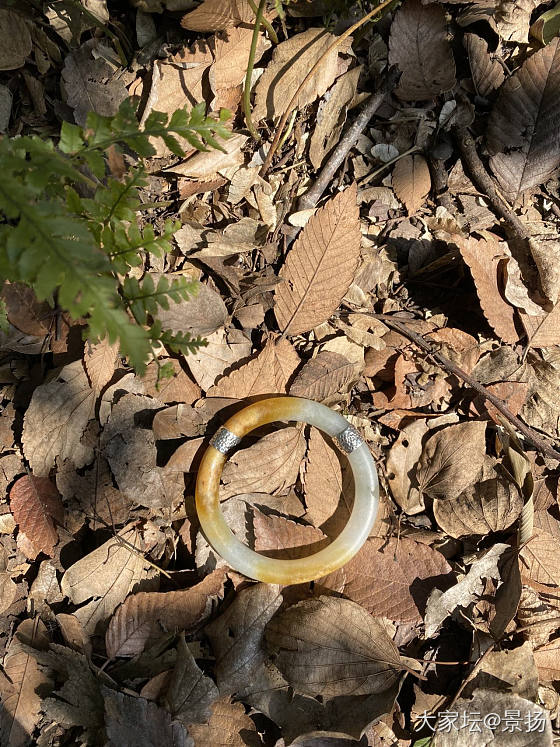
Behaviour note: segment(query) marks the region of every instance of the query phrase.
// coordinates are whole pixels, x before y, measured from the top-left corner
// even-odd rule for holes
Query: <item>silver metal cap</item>
[[[348,427],[334,437],[337,444],[341,450],[348,454],[352,452],[363,444],[364,441],[358,431],[352,426],[348,424]]]
[[[226,454],[241,442],[241,438],[237,436],[226,428],[222,426],[211,439],[210,444],[217,450],[224,454]]]

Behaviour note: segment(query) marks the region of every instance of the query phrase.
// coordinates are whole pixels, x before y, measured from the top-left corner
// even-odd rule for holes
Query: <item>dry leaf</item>
[[[77,468],[83,467],[93,459],[93,451],[90,445],[81,441],[87,422],[94,416],[95,393],[90,387],[81,361],[77,361],[64,367],[55,380],[37,387],[25,415],[22,437],[24,452],[36,477],[46,476],[57,460],[71,459]]]
[[[255,537],[255,550],[271,557],[286,559],[298,559],[315,553],[324,548],[329,542],[326,536],[318,529],[314,527],[297,523],[281,516],[267,515],[259,511],[254,511],[253,525]]]
[[[47,478],[39,478],[32,475],[25,475],[15,482],[10,491],[10,508],[19,527],[30,539],[36,551],[51,556],[59,538],[55,523],[63,525],[64,521],[64,508],[59,494],[54,484]]]
[[[405,538],[387,540],[370,537],[355,557],[345,566],[346,578],[344,594],[362,606],[375,617],[382,617],[405,622],[421,622],[427,598],[434,587],[446,582],[446,576],[452,570],[441,553],[424,544]]]
[[[425,419],[420,418],[403,427],[391,449],[387,458],[387,479],[394,499],[407,515],[417,514],[423,511],[425,507],[423,497],[416,481],[416,466],[422,453],[424,436],[428,432],[429,428]]]
[[[560,39],[556,38],[547,46],[535,52],[503,86],[488,120],[487,141],[491,154],[490,166],[506,198],[514,204],[525,191],[541,184],[551,177],[560,166],[560,139],[556,123],[560,117],[560,102],[557,91],[560,86]]]
[[[339,501],[343,503],[344,512],[347,518],[351,507],[349,503],[350,497],[342,496],[343,487],[342,472],[341,466],[337,452],[317,429],[311,429],[304,480],[305,492],[305,500],[308,514],[315,526],[319,526],[326,522],[335,512],[339,505]]]
[[[431,187],[431,180],[429,168],[425,158],[420,154],[405,156],[398,160],[393,170],[392,179],[392,185],[399,200],[404,203],[409,215],[413,216],[424,203]]]
[[[26,59],[32,50],[32,40],[30,31],[23,15],[8,8],[1,8],[0,13],[0,70],[14,70],[25,65]]]
[[[222,476],[224,487],[220,491],[221,499],[245,493],[259,492],[272,493],[293,485],[298,477],[300,466],[304,456],[306,444],[301,426],[279,429],[263,437],[254,445],[236,452],[225,465]]]
[[[53,604],[63,601],[63,597],[57,577],[57,572],[55,567],[49,560],[45,560],[40,563],[37,575],[31,586],[28,597],[28,609],[33,609],[43,615],[52,616],[52,612],[49,612],[48,607]]]
[[[164,362],[171,367],[174,372],[172,377],[161,379],[158,383],[158,367],[155,360],[148,364],[146,372],[142,379],[145,394],[165,403],[177,402],[186,403],[185,406],[193,403],[201,397],[201,391],[197,384],[186,374],[178,360],[173,359],[169,359]]]
[[[216,675],[221,694],[229,694],[244,690],[250,685],[253,673],[266,662],[267,654],[263,648],[263,634],[266,625],[282,602],[279,587],[275,585],[258,583],[238,593],[231,604],[222,615],[206,627],[205,631],[211,642],[216,659]]]
[[[496,0],[495,17],[498,32],[504,41],[511,42],[517,42],[523,44],[528,44],[529,40],[530,19],[534,10],[541,5],[540,0]]]
[[[218,697],[218,689],[213,680],[203,674],[196,662],[185,641],[184,633],[179,638],[177,648],[177,657],[165,698],[165,703],[173,718],[178,720],[187,726],[191,723],[205,723],[209,719],[211,706]]]
[[[244,162],[244,156],[241,150],[249,137],[241,134],[236,134],[221,143],[223,150],[212,149],[205,152],[198,152],[186,160],[164,170],[166,171],[196,179],[208,179],[213,178],[220,172],[236,166],[241,166]]]
[[[451,499],[458,497],[463,491],[475,482],[481,473],[486,452],[485,439],[486,423],[479,421],[469,421],[450,425],[437,432],[428,439],[418,464],[416,476],[420,489],[432,498]]]
[[[560,344],[560,303],[557,303],[549,313],[538,316],[531,316],[528,314],[521,313],[521,319],[527,333],[527,343],[530,347],[537,348],[544,348]]]
[[[188,589],[163,593],[155,592],[141,592],[129,596],[112,617],[106,632],[105,639],[108,657],[130,657],[142,652],[147,647],[155,642],[161,634],[162,630],[184,630],[189,632],[198,627],[212,613],[215,601],[223,594],[224,576],[223,571],[215,571],[198,584]]]
[[[542,529],[536,528],[530,541],[525,544],[520,551],[521,567],[523,578],[536,588],[541,590],[547,590],[543,587],[550,587],[555,588],[560,586],[560,549],[557,537]]]
[[[425,101],[451,89],[455,84],[455,65],[450,45],[446,36],[446,26],[444,10],[437,4],[422,5],[420,0],[407,0],[396,13],[391,28],[389,43],[389,64],[398,66],[402,74],[395,93],[399,98],[409,101]]]
[[[12,639],[3,661],[3,671],[0,675],[0,693],[2,701],[0,712],[0,744],[12,747],[24,747],[30,743],[30,737],[39,721],[41,705],[41,697],[35,690],[40,687],[48,687],[51,683],[49,678],[39,667],[35,659],[23,642],[39,647],[48,647],[45,625],[39,620],[24,620],[18,627],[16,634]]]
[[[300,362],[297,352],[287,340],[275,340],[271,337],[267,341],[262,351],[239,368],[234,370],[230,374],[219,380],[217,384],[208,390],[208,396],[215,397],[228,397],[241,399],[258,395],[281,393],[286,393],[287,384]]]
[[[327,320],[339,305],[354,277],[360,253],[359,213],[356,201],[358,187],[354,184],[328,201],[309,221],[288,254],[280,275],[282,282],[275,289],[275,313],[280,329],[287,334],[293,335],[308,331]]]
[[[347,392],[349,385],[357,379],[357,368],[356,363],[337,353],[323,350],[304,365],[296,377],[290,388],[291,395],[315,400],[327,404],[332,404],[333,400],[338,399],[337,394]]]
[[[336,37],[320,28],[311,28],[277,45],[274,49],[271,61],[257,83],[255,105],[253,109],[253,119],[257,121],[264,118],[273,119],[282,115],[296,90],[308,72],[334,41]],[[324,94],[332,84],[338,73],[338,55],[347,53],[350,48],[351,39],[347,39],[322,59],[320,69],[312,76],[298,96],[295,106],[299,109],[311,103]]]
[[[163,329],[168,329],[175,333],[186,333],[196,336],[207,337],[225,325],[228,315],[226,306],[220,295],[206,284],[199,284],[194,294],[187,300],[182,300],[178,303],[171,303],[168,309],[159,308],[155,318],[161,322]],[[153,275],[156,287],[158,275]]]
[[[239,330],[231,330],[227,336],[224,330],[218,330],[207,338],[207,346],[199,348],[196,352],[188,355],[185,359],[194,378],[203,391],[208,391],[215,383],[217,378],[232,366],[251,354],[251,343]]]
[[[517,342],[519,336],[514,325],[515,311],[502,297],[499,286],[498,277],[499,264],[506,256],[496,242],[471,238],[453,237],[457,242],[463,259],[471,271],[483,312],[490,325],[502,341],[509,343]]]
[[[203,32],[224,30],[240,24],[250,24],[254,23],[255,14],[247,0],[204,0],[197,8],[183,16],[180,23],[186,29]]]
[[[327,698],[350,694],[354,696],[380,693],[391,688],[398,679],[402,669],[398,650],[387,634],[383,624],[372,617],[360,606],[348,600],[322,596],[317,599],[306,600],[275,615],[266,627],[266,642],[275,654],[275,663],[290,685],[300,693]]]
[[[246,747],[249,739],[251,744],[260,742],[254,723],[249,716],[245,714],[245,709],[241,703],[232,703],[229,697],[217,699],[211,707],[211,715],[207,724],[189,724],[189,732],[195,740],[195,745],[212,745],[212,747]]]
[[[253,32],[253,28],[232,28],[223,34],[215,37],[214,52],[215,59],[210,71],[210,81],[215,97],[211,107],[215,110],[225,107],[233,110],[237,107],[232,102],[238,102],[241,97],[243,82],[246,74]],[[270,45],[262,30],[258,37],[254,63],[258,62],[262,55]]]
[[[119,350],[118,343],[110,344],[107,338],[95,344],[90,342],[86,343],[86,348],[84,354],[84,364],[91,386],[96,393],[100,393],[103,388],[108,384],[114,374]]]
[[[472,78],[478,95],[485,97],[489,96],[495,91],[500,88],[505,78],[504,70],[498,59],[493,58],[488,51],[488,44],[484,39],[475,34],[470,33],[464,35],[464,42],[468,55]]]
[[[435,500],[433,505],[434,515],[441,528],[449,535],[456,538],[472,534],[485,536],[491,532],[506,531],[519,516],[523,505],[523,498],[514,483],[495,478],[478,483],[466,489],[463,493],[453,500]]]
[[[80,604],[93,597],[92,601],[76,610],[74,614],[89,634],[93,635],[98,623],[106,620],[144,575],[144,560],[141,536],[135,524],[129,524],[115,536],[71,566],[64,574],[61,581],[62,592],[75,604]]]

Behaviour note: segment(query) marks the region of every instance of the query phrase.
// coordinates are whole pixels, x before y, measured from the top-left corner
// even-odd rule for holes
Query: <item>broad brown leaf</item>
[[[249,24],[253,23],[255,14],[247,0],[204,0],[201,4],[194,10],[182,17],[181,24],[184,28],[194,31],[206,32],[211,31],[221,31],[238,25],[242,23]]]
[[[557,94],[560,84],[560,39],[556,38],[547,46],[535,52],[503,86],[488,120],[487,141],[491,153],[490,166],[506,198],[514,204],[525,191],[541,184],[550,178],[560,166],[560,135],[556,124],[560,118],[560,99]]]
[[[111,379],[114,373],[119,351],[118,343],[110,344],[107,338],[106,338],[95,344],[88,342],[84,353],[84,364],[91,385],[95,392],[99,393]]]
[[[398,160],[393,170],[392,183],[395,193],[399,200],[404,203],[409,215],[413,216],[424,203],[431,187],[431,177],[426,159],[420,154],[405,156]]]
[[[337,393],[344,392],[348,389],[349,384],[355,381],[357,377],[357,364],[339,353],[323,350],[316,356],[306,363],[296,377],[290,388],[290,395],[303,397],[327,404],[332,402],[336,397]]]
[[[342,471],[337,452],[318,430],[312,428],[310,437],[304,478],[305,498],[308,514],[315,525],[319,526],[329,519],[337,509],[341,500],[343,486]],[[351,495],[342,497],[346,509],[345,514],[349,515]]]
[[[234,454],[225,465],[222,477],[224,485],[219,494],[222,499],[244,493],[261,492],[271,493],[294,484],[299,473],[300,465],[305,453],[305,440],[301,426],[281,428],[263,437],[255,444]]]
[[[202,623],[212,612],[215,600],[223,594],[224,571],[218,570],[208,576],[198,584],[188,589],[163,593],[155,592],[141,592],[129,596],[116,612],[112,618],[107,629],[105,639],[107,652],[110,657],[123,656],[130,657],[142,652],[146,646],[154,642],[161,633],[162,629],[191,631]]]
[[[207,392],[210,397],[228,397],[241,399],[253,396],[271,393],[285,393],[288,382],[300,362],[299,356],[291,344],[286,340],[275,341],[271,337],[260,352],[246,363],[223,378]]]
[[[210,69],[209,78],[215,97],[211,107],[216,110],[224,106],[234,110],[242,92],[241,86],[246,74],[253,32],[252,28],[239,28],[231,28],[224,34],[215,36],[214,51],[215,60]],[[255,63],[259,60],[270,44],[262,32],[259,35],[255,55]]]
[[[530,541],[526,543],[520,552],[522,578],[541,591],[548,587],[554,589],[560,586],[560,549],[558,538],[543,529],[536,528]]]
[[[521,313],[521,319],[527,333],[527,343],[530,347],[539,348],[549,347],[560,344],[560,303],[557,303],[549,313],[538,316],[532,316]]]
[[[186,359],[187,364],[195,380],[203,391],[208,391],[216,382],[217,378],[232,366],[250,355],[251,351],[251,342],[238,330],[231,331],[227,336],[224,330],[220,329],[206,339],[208,346],[199,348],[195,353],[189,355]]]
[[[389,43],[389,64],[397,65],[402,75],[395,93],[398,97],[407,101],[426,100],[451,89],[455,84],[455,65],[450,45],[446,37],[446,27],[444,10],[437,4],[422,5],[420,0],[407,0],[396,13],[391,29]]]
[[[501,87],[505,77],[503,68],[498,59],[493,58],[488,51],[488,44],[484,39],[475,34],[470,33],[464,35],[464,42],[468,55],[472,78],[478,95],[483,96],[488,96]]]
[[[339,305],[354,277],[360,252],[360,238],[359,215],[356,200],[357,188],[355,183],[329,200],[308,222],[289,253],[280,274],[282,281],[275,289],[275,313],[280,329],[287,334],[293,335],[308,331],[329,318]]]
[[[344,594],[365,608],[375,617],[386,617],[392,620],[421,622],[427,598],[434,587],[451,569],[441,553],[424,544],[405,538],[387,540],[378,538],[369,538],[355,557],[345,566],[346,578]]]
[[[394,499],[407,515],[421,514],[425,507],[424,500],[417,483],[415,474],[416,466],[422,452],[424,437],[429,429],[425,419],[420,418],[402,428],[397,439],[393,444],[387,458],[387,479]]]
[[[269,557],[275,557],[285,559],[298,559],[317,552],[330,543],[328,539],[319,529],[312,526],[299,524],[284,517],[272,515],[268,516],[260,511],[254,511],[254,517],[255,551],[264,552]]]
[[[381,622],[375,619],[360,606],[348,600],[322,596],[317,599],[305,600],[274,616],[266,627],[266,640],[268,645],[276,654],[275,663],[291,686],[299,692],[316,697],[330,698],[342,695],[367,695],[382,692],[390,688],[397,680],[402,669],[398,651]]]
[[[427,442],[418,464],[416,476],[420,489],[432,498],[449,499],[455,498],[464,490],[475,482],[482,469],[485,453],[485,439],[486,423],[479,421],[469,421],[448,426],[431,436]]]
[[[47,477],[41,478],[30,475],[24,475],[15,482],[10,491],[10,507],[15,520],[19,527],[28,537],[37,551],[43,552],[47,555],[52,555],[59,538],[55,523],[64,524],[64,508],[59,494],[54,484]]]
[[[212,679],[203,674],[196,662],[186,643],[184,633],[179,638],[177,648],[177,657],[165,698],[166,705],[172,716],[186,725],[193,723],[204,723],[208,721],[212,704],[218,697],[218,689]]]
[[[232,703],[228,696],[215,701],[211,708],[211,715],[207,724],[189,724],[189,732],[195,740],[195,745],[212,745],[212,747],[247,747],[247,744],[254,745],[260,744],[260,739],[256,731],[254,723],[246,713],[242,703]]]
[[[486,480],[468,488],[456,498],[452,500],[435,500],[433,508],[436,520],[442,529],[451,536],[456,538],[467,535],[483,535],[508,529],[519,516],[523,505],[523,498],[514,483],[495,478]]]

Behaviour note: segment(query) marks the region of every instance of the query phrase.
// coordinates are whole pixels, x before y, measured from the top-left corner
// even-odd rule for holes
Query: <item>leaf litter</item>
[[[81,329],[17,283],[1,289],[10,324],[0,339],[2,360],[0,562],[1,744],[290,745],[553,744],[560,712],[560,516],[558,502],[560,404],[558,240],[560,145],[558,133],[560,69],[557,12],[531,1],[422,3],[410,0],[383,12],[383,21],[344,35],[354,19],[374,6],[346,1],[328,14],[319,2],[264,3],[264,22],[254,35],[256,5],[250,0],[143,0],[122,8],[84,1],[64,4],[64,13],[0,9],[1,127],[9,136],[49,132],[60,118],[82,124],[89,109],[110,115],[127,94],[141,96],[139,117],[204,101],[208,113],[230,108],[233,136],[219,149],[174,156],[158,138],[143,196],[149,221],[180,220],[173,251],[137,273],[200,280],[199,293],[158,313],[166,328],[204,336],[208,344],[185,358],[163,349],[142,378],[131,372],[110,340],[81,340]],[[212,433],[247,400],[286,394],[314,399],[344,414],[363,436],[380,468],[381,514],[363,548],[345,567],[312,584],[278,587],[252,582],[224,564],[200,533],[193,498],[197,465]],[[239,538],[257,551],[280,558],[300,558],[326,545],[342,530],[352,506],[353,476],[328,439],[305,425],[261,428],[231,456],[223,472],[220,496],[227,521]],[[351,131],[372,92],[385,91],[377,109]],[[246,126],[243,96],[250,57],[249,108],[258,143]],[[319,193],[311,209],[297,210],[307,192]],[[159,380],[159,362],[167,361],[169,378]],[[516,714],[515,741],[506,724]],[[112,160],[113,177],[124,166]]]

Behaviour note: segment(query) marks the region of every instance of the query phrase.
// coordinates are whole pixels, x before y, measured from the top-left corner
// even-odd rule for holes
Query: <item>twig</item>
[[[462,380],[494,406],[536,449],[546,456],[560,463],[560,451],[549,445],[531,428],[524,423],[510,411],[503,401],[490,392],[474,378],[455,364],[421,336],[409,329],[406,325],[389,315],[369,313],[374,317],[383,321],[386,325],[399,332],[412,341],[420,348],[427,353],[445,370]]]
[[[348,37],[361,26],[390,5],[395,0],[385,0],[379,5],[350,27],[342,34],[336,38],[315,63],[303,79],[289,102],[280,120],[270,147],[268,153],[259,173],[261,177],[265,176],[272,162],[273,157],[278,147],[279,142],[287,121],[293,110],[300,94],[304,87],[317,71],[329,53],[335,49]]]
[[[247,128],[253,138],[257,143],[260,139],[260,136],[255,127],[252,121],[250,100],[251,82],[261,25],[266,0],[260,0],[258,8],[256,10],[256,14],[246,72],[243,93],[243,109]]]
[[[448,178],[447,171],[442,160],[434,158],[430,158],[429,163],[430,172],[436,198],[440,205],[446,208],[451,215],[456,219],[456,209],[448,189]]]
[[[260,20],[260,24],[264,27],[269,35],[271,40],[273,44],[278,44],[278,37],[276,33],[269,20],[263,15]],[[255,15],[257,15],[258,9],[254,1],[255,0],[248,0],[249,4]]]
[[[326,163],[312,187],[299,199],[298,210],[314,208],[327,187],[331,182],[337,170],[343,162],[349,152],[357,143],[360,135],[366,127],[370,120],[397,83],[398,74],[392,69],[388,74],[380,91],[370,97],[363,109],[341,139]]]

